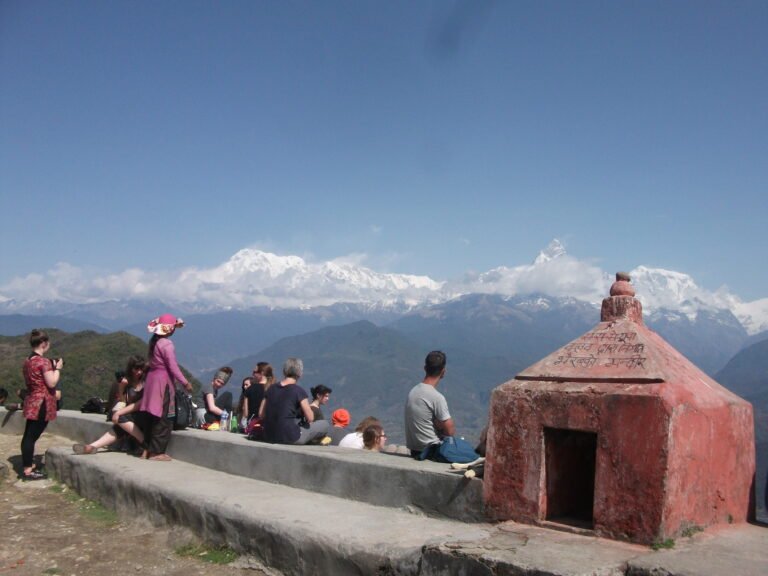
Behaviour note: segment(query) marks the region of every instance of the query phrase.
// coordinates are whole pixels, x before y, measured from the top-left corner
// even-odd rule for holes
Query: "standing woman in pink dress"
[[[170,314],[164,314],[148,323],[148,331],[153,334],[149,344],[149,368],[144,387],[144,393],[138,408],[138,421],[144,434],[145,448],[143,457],[151,460],[168,461],[172,458],[165,453],[171,435],[173,424],[168,417],[175,409],[175,381],[181,382],[188,392],[192,392],[192,387],[179,368],[176,358],[174,345],[170,339],[176,328],[184,325],[183,321]]]
[[[56,418],[56,387],[60,378],[60,372],[64,362],[61,358],[53,360],[44,357],[50,348],[49,336],[43,331],[35,329],[30,333],[30,344],[32,348],[32,353],[26,360],[23,367],[23,375],[25,380],[27,393],[24,399],[23,412],[26,421],[24,434],[21,441],[22,461],[23,470],[22,479],[27,480],[45,479],[45,474],[35,469],[34,458],[34,450],[36,442],[46,428],[48,423]]]

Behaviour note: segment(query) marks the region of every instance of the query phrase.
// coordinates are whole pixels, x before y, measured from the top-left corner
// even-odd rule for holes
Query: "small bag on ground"
[[[105,414],[105,402],[103,399],[96,397],[91,397],[82,405],[80,409],[81,413],[86,413]]]

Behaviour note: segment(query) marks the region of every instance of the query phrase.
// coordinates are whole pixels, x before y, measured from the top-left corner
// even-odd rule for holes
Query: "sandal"
[[[86,454],[87,455],[95,453],[97,451],[93,447],[87,444],[74,444],[72,448],[74,453],[80,455]]]
[[[160,454],[156,454],[149,457],[149,460],[158,461],[172,461],[172,458],[168,455],[164,453]]]
[[[29,481],[47,479],[47,475],[43,473],[36,470],[33,470],[28,473],[22,473],[22,481]]]

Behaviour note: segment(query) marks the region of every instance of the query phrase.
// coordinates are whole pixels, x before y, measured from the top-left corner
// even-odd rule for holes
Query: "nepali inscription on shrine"
[[[602,330],[588,332],[572,343],[565,346],[562,350],[567,353],[556,357],[552,365],[585,369],[596,367],[634,369],[644,368],[647,359],[644,354],[645,344],[636,342],[638,335],[634,332],[616,332],[612,330]]]

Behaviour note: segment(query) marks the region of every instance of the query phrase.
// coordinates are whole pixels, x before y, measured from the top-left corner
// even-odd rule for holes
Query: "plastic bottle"
[[[220,417],[220,431],[228,431],[229,423],[229,415],[227,411],[223,410]]]

